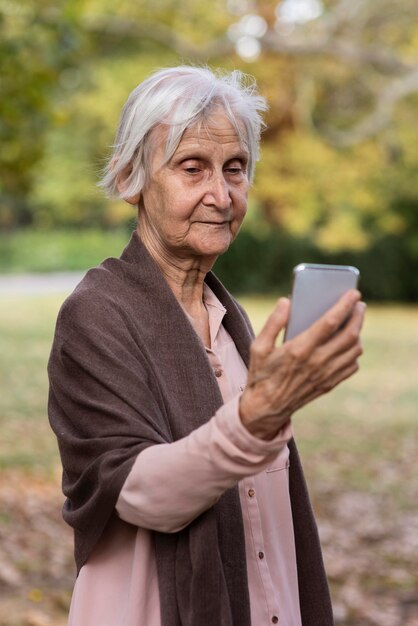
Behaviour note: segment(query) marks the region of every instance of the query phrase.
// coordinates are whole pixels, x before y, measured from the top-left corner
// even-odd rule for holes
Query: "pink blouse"
[[[291,426],[284,427],[272,441],[263,441],[251,435],[241,423],[238,411],[238,401],[245,384],[247,373],[246,368],[231,338],[222,325],[225,309],[210,289],[205,284],[204,301],[209,315],[211,347],[206,349],[208,358],[218,381],[224,404],[209,422],[174,443],[151,446],[139,454],[121,491],[114,516],[86,564],[82,567],[75,585],[70,611],[69,626],[161,626],[158,581],[152,531],[177,532],[214,504],[224,491],[238,483],[243,516],[252,626],[277,624],[284,626],[301,626],[294,537],[288,483],[289,452],[286,444],[292,436]]]

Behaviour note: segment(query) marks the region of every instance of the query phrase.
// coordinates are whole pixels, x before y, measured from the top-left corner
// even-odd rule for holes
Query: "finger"
[[[311,402],[319,397],[328,393],[342,382],[356,373],[359,368],[358,362],[354,361],[340,370],[331,375],[324,381],[313,386],[304,393],[300,394],[297,405],[293,410],[296,410]]]
[[[332,307],[316,322],[307,330],[299,335],[300,341],[305,343],[308,350],[324,343],[334,336],[344,323],[351,315],[356,304],[360,299],[361,295],[358,290],[349,290],[340,298],[336,304]]]
[[[356,362],[363,353],[363,350],[359,339],[354,345],[336,355],[321,367],[317,367],[313,373],[309,378],[310,381],[320,385],[322,381],[326,381],[333,378],[334,374],[340,372]]]
[[[342,332],[337,333],[326,343],[317,350],[322,353],[319,358],[320,362],[325,363],[331,358],[346,351],[355,345],[359,343],[360,334],[364,321],[364,317],[366,306],[364,302],[357,302],[355,306],[352,314],[347,323],[341,331]]]
[[[355,360],[347,364],[339,370],[332,374],[316,388],[315,392],[317,393],[317,396],[326,394],[342,382],[350,377],[354,374],[359,370],[359,365],[357,360]]]
[[[359,341],[360,334],[363,326],[366,308],[366,304],[360,301],[356,303],[353,312],[346,325],[342,330],[340,334],[339,332],[331,341],[337,346],[341,346],[342,351]]]
[[[276,340],[280,332],[286,325],[288,321],[290,308],[290,302],[288,298],[280,298],[272,312],[266,321],[262,329],[254,341],[253,344],[254,351],[258,351],[262,353],[267,353],[274,349]]]

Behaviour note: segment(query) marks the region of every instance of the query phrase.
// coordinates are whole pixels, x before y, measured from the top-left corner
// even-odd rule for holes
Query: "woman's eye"
[[[232,167],[227,167],[225,170],[227,173],[234,176],[243,174],[244,172],[244,168],[241,166],[230,166]]]
[[[239,175],[244,174],[246,170],[246,166],[245,163],[244,163],[239,160],[233,160],[228,164],[226,165],[225,170],[228,174],[233,175]]]
[[[196,167],[189,167],[184,170],[188,173],[192,174],[196,174],[200,172],[200,169]]]

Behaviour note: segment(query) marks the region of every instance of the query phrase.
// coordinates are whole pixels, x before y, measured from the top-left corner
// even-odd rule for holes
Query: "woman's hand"
[[[281,298],[259,334],[252,343],[247,384],[240,400],[240,419],[252,435],[265,439],[272,439],[282,427],[286,425],[295,411],[317,397],[326,393],[358,370],[358,359],[362,352],[360,340],[360,333],[364,317],[365,305],[360,299],[360,293],[356,290],[350,290],[328,311],[307,330],[279,347],[275,345],[278,334],[287,324],[291,302],[286,298]]]

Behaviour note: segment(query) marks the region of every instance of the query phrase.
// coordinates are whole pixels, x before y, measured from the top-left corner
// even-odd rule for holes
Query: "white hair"
[[[221,106],[237,133],[241,144],[249,151],[248,176],[252,181],[256,161],[259,157],[259,144],[261,130],[264,124],[260,113],[268,109],[265,99],[257,93],[255,79],[236,70],[230,73],[213,72],[207,67],[180,66],[157,71],[135,88],[130,95],[123,109],[112,154],[102,179],[99,184],[108,195],[127,199],[140,193],[149,178],[149,167],[152,148],[151,131],[161,123],[168,127],[165,155],[167,163],[175,152],[186,129],[190,126],[205,123],[216,106]],[[123,172],[125,176],[123,194],[118,189],[118,183]]]

